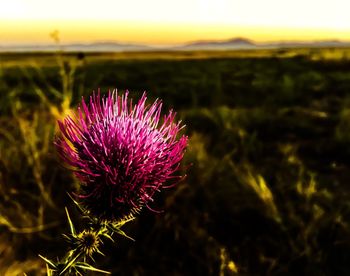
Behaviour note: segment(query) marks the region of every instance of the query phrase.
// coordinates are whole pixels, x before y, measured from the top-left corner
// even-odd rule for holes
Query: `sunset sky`
[[[55,30],[59,31],[62,43],[80,42],[111,41],[154,44],[175,44],[198,40],[218,39],[222,40],[237,37],[244,37],[258,41],[301,40],[312,40],[333,39],[350,40],[350,0],[212,0],[179,0],[175,1],[161,0],[89,0],[62,0],[58,1],[40,0],[12,0],[1,3],[0,14],[0,44],[41,43],[51,43],[52,39],[49,34]]]

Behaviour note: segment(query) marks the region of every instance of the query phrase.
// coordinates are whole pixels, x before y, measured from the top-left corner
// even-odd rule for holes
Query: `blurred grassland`
[[[103,92],[116,87],[121,91],[130,90],[132,97],[137,98],[146,90],[150,99],[160,98],[164,101],[165,109],[174,108],[185,123],[190,142],[184,162],[188,178],[174,188],[157,195],[153,208],[166,211],[160,214],[144,210],[139,218],[126,227],[127,233],[136,239],[135,243],[119,238],[116,246],[105,243],[106,258],[97,257],[97,267],[111,271],[116,275],[350,275],[350,230],[349,226],[350,206],[350,49],[296,49],[245,51],[110,53],[42,53],[0,54],[0,275],[42,275],[45,271],[44,265],[36,255],[42,254],[50,258],[63,255],[63,234],[68,230],[63,206],[70,208],[75,221],[80,221],[66,192],[74,189],[76,182],[58,159],[52,143],[57,128],[56,120],[70,113],[83,97],[100,87]]]

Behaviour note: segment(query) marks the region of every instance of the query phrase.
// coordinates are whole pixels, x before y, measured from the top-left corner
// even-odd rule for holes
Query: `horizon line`
[[[238,36],[234,36],[226,39],[211,39],[206,38],[202,39],[190,40],[184,42],[166,43],[155,43],[149,42],[147,43],[131,41],[124,40],[104,39],[79,40],[67,42],[60,42],[58,43],[54,41],[50,42],[11,42],[5,43],[2,41],[0,41],[0,47],[9,46],[67,46],[71,45],[80,44],[86,46],[96,44],[115,44],[137,46],[162,47],[170,47],[183,46],[190,45],[196,43],[220,43],[238,40],[246,41],[253,44],[258,46],[268,44],[291,43],[318,43],[327,42],[350,43],[350,39],[343,39],[334,37],[332,38],[310,39],[276,39],[256,40],[248,37]]]

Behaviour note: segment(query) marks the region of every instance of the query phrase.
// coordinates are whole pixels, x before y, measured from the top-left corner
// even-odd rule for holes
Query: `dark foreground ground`
[[[1,54],[0,60],[0,275],[41,275],[45,270],[44,264],[36,255],[41,254],[53,259],[63,254],[65,244],[61,234],[69,231],[63,206],[70,208],[74,220],[79,221],[74,207],[66,193],[72,190],[75,184],[72,176],[59,162],[52,143],[57,120],[69,112],[69,108],[76,106],[81,96],[90,94],[93,89],[101,88],[102,93],[114,87],[122,91],[128,89],[135,99],[146,89],[150,99],[160,98],[164,101],[165,109],[174,108],[187,126],[186,131],[191,140],[184,162],[189,177],[174,188],[158,195],[152,208],[165,211],[159,214],[145,209],[137,219],[125,227],[125,231],[136,239],[136,243],[118,236],[115,246],[106,240],[103,249],[107,257],[96,256],[96,266],[118,275],[350,275],[350,68],[349,49],[304,49],[299,51],[289,50],[236,52],[152,53],[89,55],[78,53],[64,55],[32,54]]]

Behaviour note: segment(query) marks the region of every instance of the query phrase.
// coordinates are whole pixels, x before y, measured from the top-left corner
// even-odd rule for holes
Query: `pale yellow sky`
[[[160,44],[167,44],[180,43],[202,39],[226,39],[240,36],[259,41],[337,39],[350,40],[350,0],[211,0],[179,0],[175,1],[163,0],[50,0],[12,0],[1,3],[0,14],[0,44],[23,43],[48,43],[53,42],[49,35],[53,30],[59,30],[62,43],[101,41],[115,41]]]

